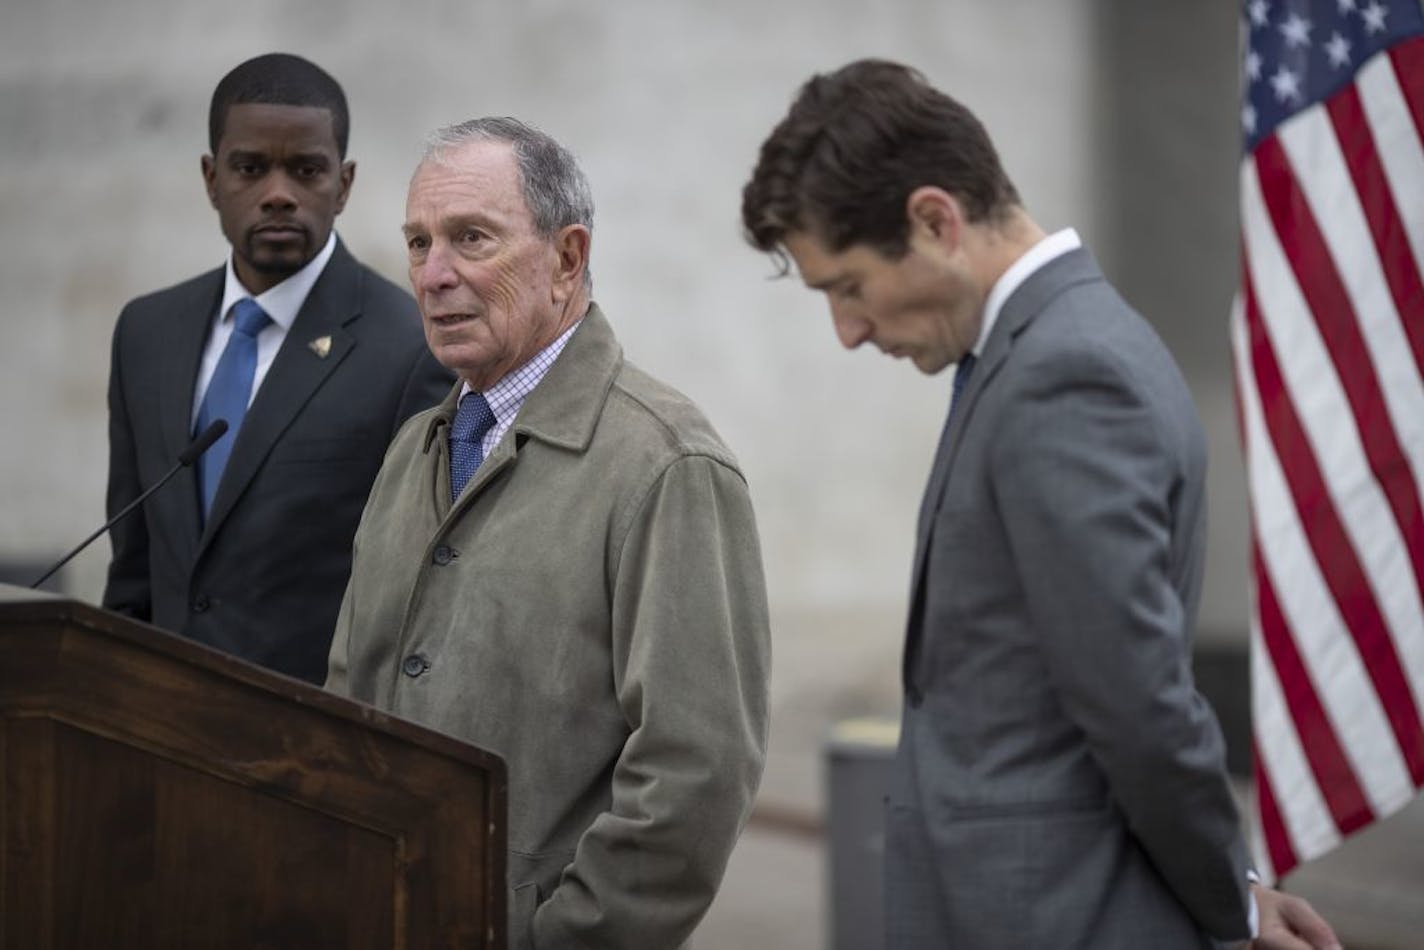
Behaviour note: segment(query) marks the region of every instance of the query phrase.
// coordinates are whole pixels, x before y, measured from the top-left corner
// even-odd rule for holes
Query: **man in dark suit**
[[[226,266],[127,304],[114,332],[109,397],[110,466],[107,503],[111,515],[159,478],[193,437],[221,417],[230,429],[197,463],[146,502],[143,512],[116,525],[104,605],[270,668],[321,683],[336,615],[350,570],[352,537],[389,439],[407,417],[443,399],[453,378],[430,357],[412,298],[355,260],[331,229],[350,192],[356,166],[345,158],[349,124],[344,93],[330,75],[296,55],[268,54],[240,64],[218,84],[208,118],[211,154],[201,158],[205,186],[232,249]]]
[[[826,292],[836,333],[849,349],[867,342],[932,374],[957,364],[951,406],[920,513],[903,675],[905,704],[886,818],[886,915],[889,946],[896,948],[1192,948],[1251,937],[1259,900],[1261,947],[1331,946],[1335,937],[1303,901],[1247,886],[1250,871],[1226,774],[1222,733],[1190,677],[1190,648],[1204,552],[1205,439],[1188,390],[1170,355],[1147,323],[1116,294],[1072,229],[1047,235],[1025,211],[982,126],[970,112],[902,65],[866,60],[809,81],[765,145],[744,196],[743,219],[752,244],[792,262],[808,286]]]

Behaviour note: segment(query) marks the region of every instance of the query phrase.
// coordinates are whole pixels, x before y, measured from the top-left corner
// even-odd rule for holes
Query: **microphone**
[[[183,468],[190,466],[220,438],[226,433],[229,427],[225,419],[217,419],[195,438],[177,457],[177,463],[157,481],[98,529],[51,567],[40,577],[30,585],[30,589],[36,589],[45,581],[100,536],[111,529],[116,523],[132,512]]]

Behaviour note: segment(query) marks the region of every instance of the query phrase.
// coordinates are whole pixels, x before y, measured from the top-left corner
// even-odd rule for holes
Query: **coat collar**
[[[491,454],[491,460],[514,451],[522,437],[531,437],[573,451],[583,451],[588,447],[610,390],[623,361],[621,348],[608,321],[594,302],[579,326],[545,376],[528,396],[510,430],[514,438],[505,437]],[[461,387],[457,385],[428,420],[423,443],[424,450],[428,452],[455,414]]]
[[[1104,279],[1090,251],[1081,247],[1054,258],[1032,274],[1007,298],[967,386],[960,395],[963,404],[945,424],[919,519],[920,550],[916,559],[918,563],[922,556],[925,538],[934,514],[938,509],[964,432],[980,399],[1008,358],[1019,335],[1065,290],[1074,285]]]
[[[962,430],[978,399],[1008,357],[1015,341],[1034,319],[1062,292],[1073,285],[1102,279],[1102,274],[1091,252],[1084,247],[1079,247],[1053,258],[1026,278],[1006,299],[991,333],[986,341],[974,372],[962,395],[965,405],[955,415],[956,421],[955,430]],[[957,431],[953,444],[957,446]]]

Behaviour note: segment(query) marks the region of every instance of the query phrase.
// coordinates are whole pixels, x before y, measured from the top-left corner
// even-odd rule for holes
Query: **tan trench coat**
[[[686,398],[626,363],[610,327],[595,305],[456,504],[450,504],[446,432],[458,389],[440,406],[415,417],[398,433],[373,488],[355,542],[354,567],[333,640],[327,687],[492,750],[506,759],[509,771],[510,947],[669,949],[683,944],[709,905],[752,802],[764,765],[770,644],[762,565],[748,490],[736,462],[704,417]]]

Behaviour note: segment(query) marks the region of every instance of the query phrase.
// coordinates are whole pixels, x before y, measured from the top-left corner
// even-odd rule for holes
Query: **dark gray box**
[[[868,717],[842,721],[834,726],[826,744],[829,920],[832,950],[881,950],[884,945],[883,886],[884,808],[899,731],[899,720],[891,717]]]

